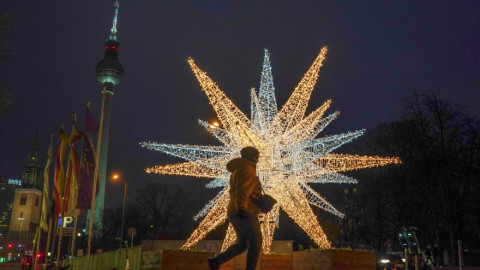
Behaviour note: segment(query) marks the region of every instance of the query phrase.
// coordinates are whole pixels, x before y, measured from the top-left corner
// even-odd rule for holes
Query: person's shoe
[[[216,259],[214,258],[212,259],[208,259],[208,263],[210,270],[218,270],[220,267]]]

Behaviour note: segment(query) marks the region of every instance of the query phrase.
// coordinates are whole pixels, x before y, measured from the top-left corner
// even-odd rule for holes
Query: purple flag
[[[78,184],[78,197],[77,208],[83,210],[90,209],[91,205],[93,189],[95,166],[95,152],[94,145],[92,141],[92,134],[98,131],[98,124],[97,122],[91,113],[88,106],[87,107],[85,125],[85,131],[83,139],[83,148],[81,160],[80,171],[80,178]]]

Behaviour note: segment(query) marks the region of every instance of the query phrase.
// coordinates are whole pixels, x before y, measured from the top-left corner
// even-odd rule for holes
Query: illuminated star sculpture
[[[213,125],[203,121],[198,122],[224,145],[222,146],[210,146],[167,144],[148,142],[142,142],[141,146],[184,159],[186,162],[171,165],[159,166],[146,169],[148,173],[213,178],[206,186],[211,188],[222,187],[220,193],[207,204],[193,219],[203,218],[198,227],[191,235],[182,248],[187,249],[193,246],[215,228],[227,221],[227,207],[229,199],[228,184],[229,174],[225,167],[228,161],[239,156],[240,149],[246,146],[253,146],[260,150],[260,159],[257,165],[257,172],[265,192],[277,200],[275,207],[267,214],[259,214],[263,237],[263,253],[269,253],[275,228],[278,227],[279,209],[284,210],[309,236],[321,248],[329,248],[330,244],[310,205],[317,207],[340,217],[344,216],[309,185],[321,183],[345,183],[354,184],[358,181],[341,173],[343,172],[401,162],[398,158],[392,157],[363,156],[331,153],[337,148],[362,135],[364,130],[317,138],[318,134],[339,115],[339,111],[324,117],[331,101],[329,100],[305,117],[308,102],[317,80],[319,71],[327,51],[324,46],[282,109],[278,111],[275,96],[269,53],[266,49],[264,59],[259,91],[251,90],[251,120],[246,116],[225,94],[210,77],[196,65],[192,58],[187,61],[217,114],[220,124]],[[236,236],[233,227],[229,224],[222,248],[223,251],[235,242]]]

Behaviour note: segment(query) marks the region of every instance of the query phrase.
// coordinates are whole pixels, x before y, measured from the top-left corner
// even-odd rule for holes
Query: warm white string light
[[[241,112],[209,76],[196,65],[192,59],[188,61],[203,90],[217,114],[220,123],[210,123],[198,120],[200,124],[225,146],[176,145],[147,142],[140,143],[144,147],[187,160],[186,162],[171,165],[157,166],[145,170],[149,173],[213,178],[206,186],[212,188],[223,187],[220,193],[207,204],[193,219],[203,219],[182,248],[189,249],[216,227],[227,220],[227,207],[229,199],[228,186],[229,173],[225,168],[227,161],[239,156],[240,149],[246,146],[255,146],[261,154],[257,169],[259,177],[265,192],[276,199],[277,203],[270,213],[259,215],[263,237],[263,253],[269,253],[275,229],[278,225],[279,212],[281,208],[322,248],[329,248],[330,244],[310,206],[310,204],[340,217],[345,216],[308,185],[315,183],[342,183],[355,184],[357,180],[339,173],[341,172],[400,163],[399,158],[391,157],[365,156],[331,153],[337,148],[364,134],[364,130],[354,131],[326,137],[316,138],[321,131],[338,116],[339,112],[323,117],[331,103],[330,99],[305,118],[305,113],[321,67],[328,49],[324,47],[302,79],[282,109],[278,111],[275,97],[269,52],[265,50],[259,93],[251,88],[251,119]],[[230,224],[222,247],[223,251],[235,242],[236,238],[235,232]]]

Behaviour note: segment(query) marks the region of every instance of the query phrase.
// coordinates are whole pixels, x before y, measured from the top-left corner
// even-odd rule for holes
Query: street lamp
[[[20,229],[19,236],[19,240],[21,239],[21,235],[23,228],[23,223],[24,219],[23,217],[19,217],[18,219],[20,222]]]
[[[121,229],[120,240],[120,248],[122,247],[123,239],[124,220],[125,212],[125,208],[127,192],[127,181],[124,181],[124,196],[123,200],[122,217]],[[121,179],[121,175],[118,173],[113,173],[111,177],[112,181],[117,182],[119,182]]]

